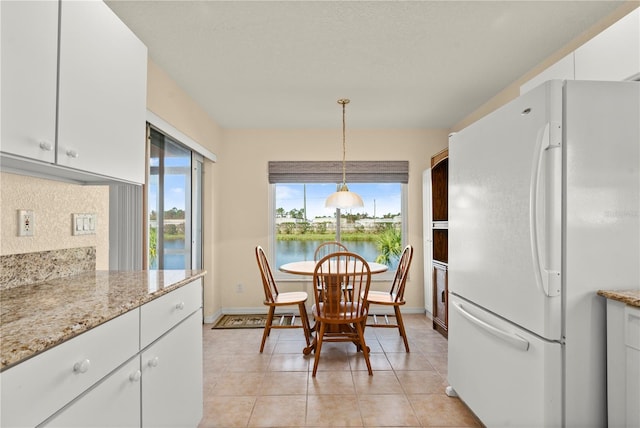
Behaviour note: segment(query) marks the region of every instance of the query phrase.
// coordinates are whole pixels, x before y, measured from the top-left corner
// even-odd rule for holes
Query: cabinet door
[[[142,427],[197,427],[203,415],[202,330],[202,310],[199,309],[144,351],[141,356],[142,382]]]
[[[640,425],[640,394],[640,308],[626,305],[625,310],[625,315],[626,319],[624,328],[625,332],[626,352],[626,427],[639,427]]]
[[[138,355],[136,357],[111,374],[95,387],[45,423],[44,426],[51,427],[71,428],[76,427],[80,428],[101,427],[140,427],[141,400],[140,393],[140,361]]]
[[[604,80],[617,81],[637,78],[640,73],[640,9],[636,9],[586,43],[575,51],[575,72],[576,80]]]
[[[58,3],[51,1],[1,1],[0,5],[1,25],[1,130],[0,151],[52,163],[54,162],[56,102],[58,20]]]
[[[62,1],[61,8],[58,146],[58,164],[136,183],[144,183],[145,177],[146,77],[147,49],[140,41],[103,2],[95,1]]]
[[[447,270],[447,266],[433,261],[434,291],[434,302],[433,327],[442,333],[446,335],[448,328],[448,317],[447,313],[448,291],[447,283],[448,279]]]

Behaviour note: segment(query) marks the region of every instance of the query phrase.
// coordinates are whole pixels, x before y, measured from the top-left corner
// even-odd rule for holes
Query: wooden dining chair
[[[371,272],[368,264],[364,258],[357,254],[349,252],[339,251],[325,256],[317,262],[314,272],[314,284],[319,284],[314,289],[315,303],[311,309],[316,321],[315,350],[315,356],[312,377],[316,376],[323,342],[353,342],[358,350],[362,350],[368,370],[369,375],[373,375],[369,357],[369,349],[365,343],[364,328],[367,317],[366,301],[371,281]],[[355,299],[348,299],[340,286],[345,283],[350,284],[354,291],[352,295]]]
[[[337,252],[349,252],[348,248],[343,244],[337,241],[328,241],[320,244],[316,249],[314,253],[314,261],[317,262],[326,255]],[[348,284],[343,284],[342,287],[343,292],[347,293],[349,299],[351,299],[352,289]]]
[[[413,255],[413,246],[407,245],[403,250],[401,254],[395,276],[389,291],[369,291],[366,301],[367,305],[367,310],[373,304],[393,307],[396,319],[396,323],[389,323],[388,317],[384,314],[385,324],[377,323],[377,315],[373,315],[373,323],[367,322],[366,326],[373,327],[398,328],[405,345],[406,352],[410,352],[408,341],[400,309],[405,303],[404,295],[407,278]]]
[[[319,261],[323,257],[331,253],[337,252],[341,251],[348,252],[347,247],[343,244],[337,241],[328,241],[320,244],[316,249],[314,255],[314,261]]]
[[[260,271],[265,297],[263,304],[269,307],[267,318],[260,348],[262,354],[267,337],[270,335],[271,329],[280,328],[303,328],[307,347],[311,346],[311,334],[309,322],[305,304],[309,295],[305,292],[279,292],[277,285],[275,281],[267,258],[261,246],[256,246],[255,251],[257,263]],[[273,325],[273,320],[276,308],[297,305],[299,310],[301,321],[301,325],[295,324],[295,318],[290,325],[278,324]]]

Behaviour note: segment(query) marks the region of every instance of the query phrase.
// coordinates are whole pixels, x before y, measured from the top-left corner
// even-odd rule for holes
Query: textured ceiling
[[[335,101],[340,98],[351,98],[347,109],[347,127],[355,128],[449,128],[623,3],[615,1],[195,1],[122,0],[106,2],[148,47],[150,57],[202,106],[219,125],[226,128],[337,128],[341,122],[341,108]]]

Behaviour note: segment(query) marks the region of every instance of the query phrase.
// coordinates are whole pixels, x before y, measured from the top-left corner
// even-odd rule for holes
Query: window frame
[[[270,260],[276,261],[275,246],[277,233],[276,230],[276,187],[278,183],[269,183],[268,212],[271,214],[268,216],[269,228],[269,248],[268,252]],[[402,248],[407,244],[408,224],[408,183],[401,182],[401,216],[402,220],[401,222]],[[278,266],[273,266],[272,271],[275,279],[279,281],[292,282],[304,282],[309,280],[309,278],[282,272],[278,269]],[[372,282],[387,282],[393,280],[395,274],[395,270],[389,270],[386,272],[372,276]]]

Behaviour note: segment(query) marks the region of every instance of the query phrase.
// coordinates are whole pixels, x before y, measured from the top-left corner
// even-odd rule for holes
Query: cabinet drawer
[[[11,427],[24,426],[35,426],[50,416],[138,352],[139,337],[138,332],[139,314],[138,310],[133,310],[116,318],[1,373],[0,378],[2,393],[1,426]]]
[[[141,307],[141,318],[140,331],[141,349],[146,347],[179,322],[191,314],[202,306],[202,280],[200,279],[188,284],[154,300],[146,304]]]

